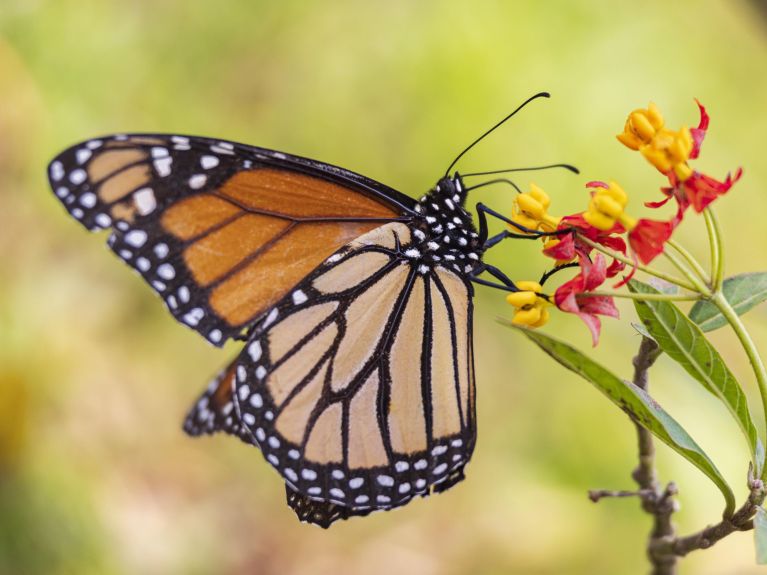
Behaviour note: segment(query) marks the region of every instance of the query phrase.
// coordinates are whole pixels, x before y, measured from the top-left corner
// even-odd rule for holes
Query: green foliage
[[[708,341],[699,327],[671,302],[665,301],[646,301],[634,300],[637,312],[644,325],[663,351],[680,364],[690,375],[724,403],[738,423],[747,439],[757,468],[761,470],[764,456],[763,449],[749,410],[747,400],[740,385],[731,372],[718,352]],[[659,292],[652,287],[636,280],[631,280],[627,286],[634,293],[654,294]]]
[[[767,510],[766,512],[762,506],[757,507],[754,519],[754,537],[756,556],[756,563],[762,565],[767,564]]]
[[[570,345],[550,337],[540,332],[530,330],[507,323],[520,331],[560,364],[579,375],[591,383],[626,413],[636,422],[648,430],[698,468],[720,489],[726,501],[725,516],[731,515],[735,505],[734,496],[731,489],[712,461],[677,421],[672,418],[664,409],[643,390],[630,382],[623,380]]]
[[[728,278],[723,282],[722,291],[725,297],[739,315],[744,314],[767,298],[767,272],[755,272],[736,275]],[[711,301],[699,300],[691,310],[689,316],[704,332],[715,330],[727,324],[726,320],[717,307]]]

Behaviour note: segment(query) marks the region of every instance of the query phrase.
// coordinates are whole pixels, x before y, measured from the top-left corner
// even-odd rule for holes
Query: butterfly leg
[[[514,292],[519,291],[519,288],[515,285],[513,281],[500,270],[494,266],[483,263],[474,270],[471,275],[471,281],[481,285],[491,287],[505,291]],[[502,282],[500,283],[489,281],[477,276],[485,272]]]
[[[479,221],[479,238],[485,249],[492,247],[504,239],[508,238],[525,239],[535,239],[547,236],[557,236],[570,233],[569,229],[558,230],[551,232],[544,232],[530,229],[515,222],[492,209],[480,202],[476,205]],[[514,233],[506,230],[492,237],[488,238],[488,229],[487,216],[488,214],[519,230],[521,233]]]

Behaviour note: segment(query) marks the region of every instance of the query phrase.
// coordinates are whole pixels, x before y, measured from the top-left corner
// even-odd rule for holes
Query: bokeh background
[[[511,314],[500,293],[479,287],[475,305],[480,438],[466,481],[445,494],[414,502],[403,509],[338,524],[328,531],[300,524],[284,502],[283,484],[256,451],[226,437],[191,440],[181,433],[181,419],[210,376],[236,352],[236,345],[218,351],[172,320],[154,295],[106,250],[103,237],[92,237],[67,217],[46,186],[45,164],[57,151],[81,139],[116,131],[175,131],[233,139],[341,164],[416,196],[429,188],[462,147],[533,92],[550,89],[553,99],[538,102],[474,150],[459,167],[465,171],[568,161],[582,167],[582,177],[552,172],[533,176],[554,197],[553,212],[570,213],[586,205],[585,180],[616,178],[631,192],[635,208],[658,193],[659,175],[614,140],[627,112],[654,99],[674,126],[698,122],[693,96],[705,102],[714,120],[699,165],[717,177],[742,164],[746,177],[719,206],[731,273],[767,268],[767,159],[767,22],[758,4],[739,1],[648,0],[640,3],[499,1],[351,2],[156,0],[1,0],[0,5],[0,574],[312,574],[381,573],[644,574],[644,546],[650,522],[633,499],[590,503],[585,492],[593,487],[630,488],[635,456],[635,436],[627,418],[593,389],[494,320]],[[743,499],[747,456],[737,429],[720,405],[666,358],[654,370],[653,393],[708,451]],[[678,525],[683,533],[717,521],[723,504],[717,490],[691,466],[660,446],[659,473],[680,486]],[[735,575],[765,572],[753,565],[751,534],[738,534],[684,562],[682,573]],[[626,377],[639,339],[629,324],[634,312],[624,305],[624,320],[607,322],[596,357]],[[507,242],[488,257],[516,279],[537,278],[543,265],[533,244]],[[559,315],[545,329],[588,350],[589,334],[579,320]],[[743,354],[725,330],[712,336],[751,392],[754,385]],[[694,253],[706,257],[702,223],[691,218],[678,233]],[[512,196],[504,186],[478,190],[474,198],[508,213]],[[746,317],[759,346],[767,351],[764,307]]]

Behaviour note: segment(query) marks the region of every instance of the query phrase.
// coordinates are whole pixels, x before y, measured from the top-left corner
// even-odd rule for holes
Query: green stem
[[[666,243],[681,255],[701,280],[705,282],[708,275],[704,269],[692,255],[690,252],[673,240],[668,240]]]
[[[755,345],[738,314],[724,296],[720,290],[714,294],[711,298],[712,303],[714,303],[729,323],[736,334],[748,357],[756,378],[762,402],[765,418],[767,418],[767,370]],[[767,476],[767,466],[762,471],[762,480]]]
[[[682,279],[664,272],[650,268],[638,263],[611,249],[590,240],[581,235],[578,235],[579,240],[596,250],[606,255],[633,267],[635,266],[638,270],[689,290],[692,291],[697,291],[696,287],[691,283],[687,282]]]
[[[625,292],[601,291],[582,292],[575,297],[588,297],[603,296],[621,298],[645,301],[693,301],[702,299],[699,294],[684,295],[659,293],[657,294],[648,294]]]
[[[723,282],[724,272],[724,264],[722,240],[718,222],[716,217],[712,209],[708,207],[703,212],[707,228],[711,253],[711,285],[713,291],[719,291]]]
[[[711,297],[711,292],[705,284],[703,280],[699,279],[696,274],[689,269],[676,255],[667,250],[663,252],[664,257],[670,261],[689,281],[693,287],[686,288],[697,292],[708,297]]]

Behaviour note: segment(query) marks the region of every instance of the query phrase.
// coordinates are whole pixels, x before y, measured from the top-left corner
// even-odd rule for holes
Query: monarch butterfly
[[[506,219],[479,204],[479,230],[464,206],[468,191],[460,174],[447,175],[466,151],[542,92],[532,97],[464,150],[430,192],[417,201],[377,182],[344,169],[280,152],[207,138],[153,134],[114,135],[83,142],[64,151],[49,164],[50,185],[71,216],[91,231],[111,229],[107,244],[161,296],[172,315],[219,347],[229,339],[246,341],[243,350],[212,382],[187,416],[183,429],[192,436],[225,431],[258,448],[285,480],[288,503],[302,520],[327,527],[337,519],[403,506],[415,496],[446,490],[462,479],[476,442],[475,389],[472,335],[472,281],[514,290],[513,284],[499,270],[481,262],[484,250],[513,233],[506,231],[488,239],[486,213]],[[489,271],[501,285],[476,277]]]

